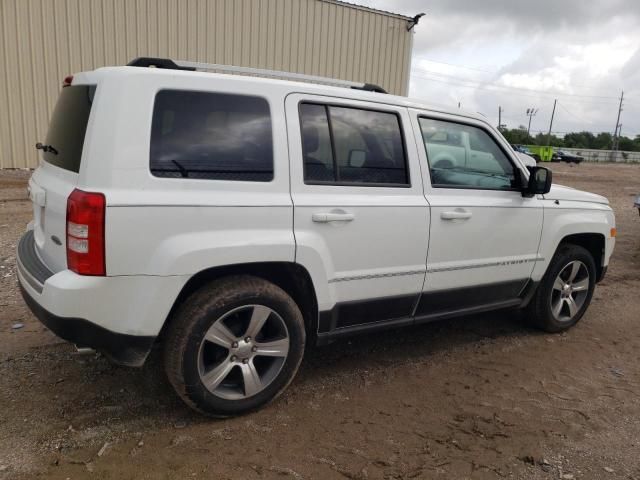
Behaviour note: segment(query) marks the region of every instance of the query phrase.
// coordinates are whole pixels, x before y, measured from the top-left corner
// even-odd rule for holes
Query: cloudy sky
[[[534,133],[548,129],[554,98],[559,99],[553,129],[557,133],[582,130],[614,132],[620,92],[624,90],[624,109],[621,120],[623,134],[631,137],[640,134],[640,0],[361,0],[356,3],[412,16],[421,12],[427,13],[416,28],[414,43],[410,96],[428,99],[434,103],[456,106],[461,103],[463,108],[484,113],[497,125],[498,105],[503,106],[503,123],[511,128],[527,124],[526,110],[531,107],[539,109],[530,127]]]

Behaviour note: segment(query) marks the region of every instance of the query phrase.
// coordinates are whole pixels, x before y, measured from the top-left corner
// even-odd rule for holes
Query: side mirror
[[[532,196],[538,194],[545,194],[549,192],[552,184],[552,171],[546,168],[537,166],[527,167],[530,173],[527,187],[523,190],[523,195]]]
[[[366,160],[366,152],[362,150],[350,150],[349,154],[348,163],[349,167],[358,168],[362,167]]]

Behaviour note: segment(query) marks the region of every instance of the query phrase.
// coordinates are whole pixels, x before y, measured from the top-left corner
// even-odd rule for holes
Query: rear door
[[[29,194],[33,204],[34,216],[34,234],[37,252],[48,267],[55,272],[66,269],[66,207],[67,199],[77,184],[81,164],[84,141],[96,87],[88,85],[76,85],[63,87],[51,119],[40,164],[29,181]]]
[[[403,108],[328,97],[295,94],[287,97],[286,104],[291,170],[291,188],[294,207],[294,230],[296,241],[296,261],[304,265],[316,265],[328,283],[329,299],[320,301],[320,332],[342,328],[409,317],[412,313],[423,285],[428,242],[429,210],[424,196],[416,150],[407,110]],[[409,138],[405,138],[404,128],[409,129]]]

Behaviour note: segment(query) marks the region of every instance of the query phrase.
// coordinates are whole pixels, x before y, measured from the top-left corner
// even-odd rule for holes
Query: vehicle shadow
[[[100,425],[126,425],[127,429],[153,430],[185,424],[194,425],[205,424],[211,420],[189,409],[174,392],[165,375],[161,348],[154,349],[144,367],[140,369],[115,366],[99,355],[86,358],[72,353],[72,347],[65,343],[41,348],[30,356],[25,366],[35,378],[48,376],[52,368],[59,372],[53,383],[31,382],[25,385],[23,368],[12,369],[0,382],[10,389],[10,384],[20,384],[20,388],[13,390],[13,397],[56,398],[56,403],[37,403],[43,407],[33,412],[34,418],[41,417],[51,424],[66,424],[71,421],[79,428]],[[289,394],[305,396],[304,392],[326,384],[330,380],[351,376],[356,369],[381,369],[408,362],[426,362],[431,357],[442,352],[472,347],[507,337],[522,338],[540,334],[522,322],[519,312],[505,311],[464,317],[358,336],[341,340],[324,347],[308,347],[298,375],[288,390]],[[287,401],[287,394],[279,400],[254,415],[270,415],[280,402]],[[24,402],[25,407],[34,402]]]
[[[307,382],[324,375],[333,375],[356,368],[373,368],[377,365],[382,366],[415,361],[422,361],[440,352],[452,351],[460,347],[466,347],[490,340],[507,337],[518,338],[544,334],[526,324],[521,311],[505,310],[436,321],[419,325],[361,335],[339,340],[327,346],[308,348],[300,371],[301,381]]]

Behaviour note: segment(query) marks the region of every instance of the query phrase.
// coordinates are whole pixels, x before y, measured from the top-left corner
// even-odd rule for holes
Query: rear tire
[[[227,417],[242,414],[263,406],[281,394],[293,379],[302,360],[306,338],[303,317],[297,305],[287,293],[277,286],[263,279],[250,276],[230,276],[203,286],[184,301],[170,321],[164,348],[165,368],[170,382],[180,397],[192,408],[204,414],[216,417]]]
[[[571,244],[562,244],[558,249],[526,310],[527,317],[532,324],[550,333],[555,333],[567,330],[580,320],[588,308],[595,288],[596,272],[596,266],[593,257],[585,248]]]

